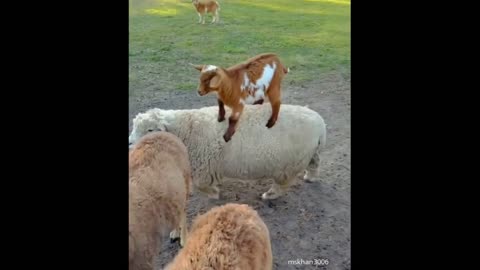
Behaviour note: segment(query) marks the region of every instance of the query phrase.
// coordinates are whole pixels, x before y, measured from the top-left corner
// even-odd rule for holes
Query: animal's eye
[[[146,131],[151,132],[153,131],[153,129],[149,129]]]

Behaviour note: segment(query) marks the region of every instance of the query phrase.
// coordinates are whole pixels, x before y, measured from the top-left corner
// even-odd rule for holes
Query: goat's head
[[[202,96],[207,94],[213,91],[218,91],[220,85],[226,74],[224,68],[218,67],[211,65],[197,65],[189,64],[196,69],[200,71],[200,76],[199,85],[197,90],[199,95]]]

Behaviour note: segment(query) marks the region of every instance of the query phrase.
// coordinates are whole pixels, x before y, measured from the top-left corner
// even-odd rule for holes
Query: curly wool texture
[[[244,204],[226,204],[226,205],[215,207],[203,215],[197,217],[193,223],[192,228],[189,234],[189,240],[186,246],[181,250],[170,264],[164,269],[169,270],[185,270],[204,269],[227,270],[225,269],[238,270],[248,269],[251,270],[268,270],[272,269],[272,253],[269,232],[267,227],[256,211],[249,206]]]
[[[264,126],[271,114],[271,107],[268,103],[263,105],[247,105],[238,124],[237,130],[231,141],[226,144],[222,137],[228,123],[217,121],[218,107],[214,106],[187,110],[172,110],[152,109],[137,115],[133,121],[133,129],[129,138],[130,143],[134,143],[145,134],[152,130],[168,131],[178,136],[187,146],[192,167],[194,184],[198,187],[210,186],[214,182],[218,182],[224,176],[241,179],[273,179],[280,183],[294,177],[308,168],[315,169],[318,165],[318,155],[326,142],[326,126],[321,116],[316,112],[306,107],[302,106],[283,104],[280,111],[277,123],[270,130]],[[231,110],[227,106],[226,111],[227,116],[231,114]]]
[[[159,242],[168,232],[179,228],[186,219],[185,209],[187,204],[187,197],[190,189],[191,173],[187,150],[180,139],[171,134],[164,132],[155,132],[143,137],[129,153],[129,269],[142,270],[153,269],[155,256],[159,253]]]

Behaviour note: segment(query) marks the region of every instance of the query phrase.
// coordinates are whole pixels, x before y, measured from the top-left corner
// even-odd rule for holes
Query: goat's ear
[[[216,69],[215,73],[216,75],[211,79],[210,84],[210,88],[214,89],[215,91],[220,85],[221,81],[226,79],[227,75],[227,71],[224,68],[220,67]]]
[[[188,64],[191,66],[192,66],[199,71],[201,71],[203,69],[204,65],[195,65],[191,63]]]
[[[217,90],[219,88],[221,81],[222,77],[218,74],[216,75],[210,80],[209,87],[212,89]]]

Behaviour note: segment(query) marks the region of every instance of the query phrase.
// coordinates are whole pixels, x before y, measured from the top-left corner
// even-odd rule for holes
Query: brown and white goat
[[[219,22],[219,16],[220,6],[218,2],[214,0],[192,0],[192,3],[196,9],[197,13],[199,17],[199,23],[205,24],[205,18],[206,17],[208,12],[212,13],[213,20],[212,18],[212,23]]]
[[[186,147],[180,139],[174,135],[166,132],[153,132],[142,137],[129,153],[129,270],[153,270],[155,261],[159,253],[159,240],[170,232],[170,240],[180,238],[180,243],[183,247],[187,242],[186,212],[187,200],[191,185],[191,169]]]
[[[267,97],[272,107],[272,113],[266,125],[269,128],[273,127],[278,117],[281,101],[281,82],[284,76],[289,70],[281,62],[277,55],[272,53],[265,53],[253,57],[242,63],[230,67],[226,69],[212,65],[192,65],[201,72],[198,93],[201,97],[211,92],[217,92],[219,111],[218,121],[221,122],[225,119],[225,113],[224,104],[232,109],[232,114],[229,118],[229,126],[223,137],[227,143],[235,132],[237,123],[242,113],[245,104],[263,104],[265,98]]]

